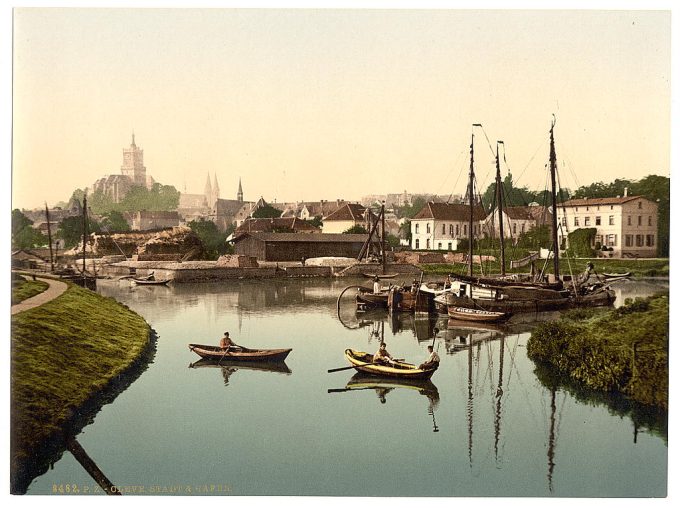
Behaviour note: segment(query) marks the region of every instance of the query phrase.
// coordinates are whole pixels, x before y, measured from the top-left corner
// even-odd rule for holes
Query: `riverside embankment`
[[[11,493],[23,493],[34,476],[42,473],[63,453],[68,439],[76,434],[88,423],[104,404],[110,401],[145,369],[155,353],[155,335],[143,318],[113,299],[104,297],[69,283],[64,293],[37,307],[14,314],[11,322]]]
[[[595,309],[578,309],[568,312],[559,320],[541,324],[532,334],[527,344],[527,353],[532,360],[549,365],[571,380],[591,390],[622,394],[639,403],[668,411],[668,379],[669,304],[667,295],[658,295],[643,299],[636,299],[617,309],[603,312]]]

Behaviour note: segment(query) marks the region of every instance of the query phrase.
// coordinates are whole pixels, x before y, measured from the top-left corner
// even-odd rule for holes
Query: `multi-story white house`
[[[457,250],[459,239],[469,238],[469,228],[470,210],[469,205],[428,202],[411,220],[411,248],[415,250]],[[480,205],[476,205],[473,210],[473,235],[479,237],[485,217],[484,210]]]
[[[574,199],[559,205],[557,213],[558,223],[558,238],[561,246],[567,246],[567,238],[569,233],[581,228],[596,228],[592,247],[605,246],[611,249],[612,257],[652,257],[656,256],[657,244],[658,204],[641,196],[627,196],[625,192],[623,197]]]

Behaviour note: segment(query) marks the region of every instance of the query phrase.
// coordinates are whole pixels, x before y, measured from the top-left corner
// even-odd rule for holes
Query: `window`
[[[562,226],[567,226],[567,218],[568,217],[564,216],[562,218]]]
[[[419,225],[417,222],[415,225],[415,233],[419,233]]]
[[[615,234],[610,234],[608,235],[607,236],[607,241],[606,239],[607,246],[613,247],[617,245],[617,235]]]
[[[613,225],[615,224],[614,221],[614,217],[615,216],[611,215],[609,217],[609,225]]]
[[[642,224],[642,216],[638,216],[638,226],[641,226]]]
[[[613,205],[611,205],[610,208],[610,210],[613,210]]]
[[[574,217],[574,226],[579,226],[579,217]]]
[[[442,249],[442,245],[441,242],[438,242],[438,249],[440,250]]]
[[[627,219],[627,225],[630,226],[632,225],[632,220],[631,216],[628,216]]]
[[[431,231],[430,223],[427,223],[426,226],[426,233],[428,233],[428,235]]]
[[[446,233],[446,224],[442,224],[442,235],[445,235]]]
[[[633,235],[625,235],[625,246],[628,247],[632,247],[633,245]]]
[[[521,233],[522,235],[525,231],[525,226],[524,222],[521,226]]]
[[[450,241],[448,244],[448,250],[451,251],[452,249],[452,244]]]
[[[636,235],[636,245],[637,247],[641,247],[644,246],[644,235]]]
[[[584,218],[584,226],[590,226],[590,217],[588,216]]]
[[[578,207],[575,207],[575,212],[578,212]]]
[[[640,201],[638,201],[638,209],[642,209],[642,202]]]
[[[416,239],[415,242],[415,248],[416,250],[419,249],[419,239]]]
[[[651,247],[655,246],[654,245],[654,235],[652,234],[648,235],[646,235],[646,246]]]
[[[515,223],[513,223],[513,235],[517,233],[517,226],[516,228],[517,224]]]
[[[430,238],[426,239],[426,249],[428,249],[429,251],[430,247],[430,239],[428,239]]]
[[[652,222],[652,216],[649,216],[648,219],[648,226],[652,226],[653,225]]]
[[[467,236],[467,226],[465,223],[463,226],[463,236]]]
[[[456,237],[458,237],[460,233],[459,224],[456,224],[455,229],[455,233]]]
[[[596,216],[595,219],[595,225],[597,226],[601,225],[601,218],[600,216]]]
[[[454,236],[454,226],[455,225],[451,224],[449,226],[449,232],[450,236]]]

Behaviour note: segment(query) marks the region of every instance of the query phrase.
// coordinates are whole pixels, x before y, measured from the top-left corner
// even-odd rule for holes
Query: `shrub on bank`
[[[613,392],[620,392],[641,403],[656,406],[667,411],[668,403],[668,295],[659,295],[644,299],[637,299],[618,309],[600,313],[579,309],[566,314],[561,320],[544,323],[534,330],[527,344],[527,352],[534,361],[549,364],[561,373],[591,389]]]

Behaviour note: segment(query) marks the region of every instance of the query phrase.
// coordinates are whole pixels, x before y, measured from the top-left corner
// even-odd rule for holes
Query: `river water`
[[[381,312],[355,315],[349,291],[336,312],[336,298],[344,287],[362,280],[297,280],[235,281],[222,284],[189,284],[166,287],[130,287],[127,282],[104,281],[97,291],[120,301],[142,315],[159,334],[155,361],[129,388],[101,410],[76,439],[101,471],[124,492],[184,494],[371,496],[527,496],[632,497],[665,496],[667,485],[667,431],[664,418],[648,414],[623,400],[589,394],[560,384],[526,357],[526,346],[532,324],[500,329],[491,327],[471,329],[446,320],[401,316],[393,319]],[[418,363],[425,359],[434,325],[441,330],[434,344],[443,361],[430,382],[414,385],[378,382],[353,375],[353,371],[327,373],[328,369],[347,366],[342,354],[346,347],[373,352],[383,337],[393,355]],[[236,343],[251,347],[293,348],[283,368],[273,372],[236,366],[199,366],[187,343],[216,343],[227,329]],[[28,494],[48,494],[62,491],[99,492],[95,482],[68,451],[51,469],[31,483]],[[644,296],[669,287],[667,281],[629,281],[618,285],[617,304],[631,296]]]

